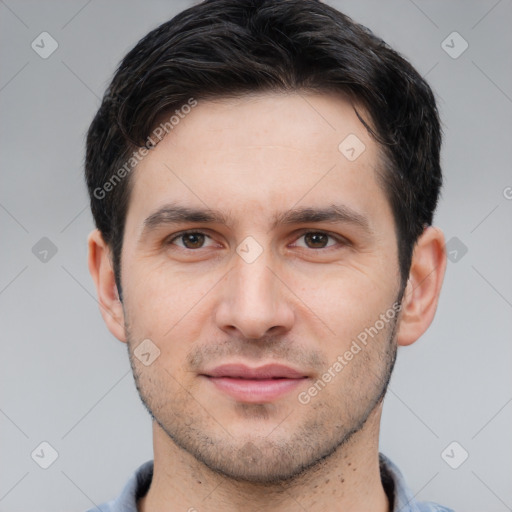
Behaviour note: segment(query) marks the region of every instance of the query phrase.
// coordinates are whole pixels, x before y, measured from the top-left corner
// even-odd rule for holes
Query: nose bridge
[[[237,258],[234,266],[232,279],[234,288],[231,292],[235,294],[236,302],[243,307],[256,307],[260,313],[266,310],[270,311],[273,309],[277,291],[274,274],[269,269],[272,265],[272,256],[269,248],[265,248],[254,260],[248,259],[244,259],[243,255]],[[244,247],[239,247],[239,255]],[[250,247],[250,251],[255,250]]]
[[[223,295],[223,302],[220,306],[217,319],[220,328],[237,328],[246,338],[259,338],[272,328],[281,327],[289,328],[292,318],[292,314],[282,289],[283,285],[271,269],[275,266],[272,252],[269,247],[260,246],[259,254],[255,254],[256,246],[240,244],[232,269],[228,274]]]

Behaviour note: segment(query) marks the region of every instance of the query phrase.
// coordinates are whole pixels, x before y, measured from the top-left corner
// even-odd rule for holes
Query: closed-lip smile
[[[257,367],[252,367],[242,364],[223,364],[201,373],[200,376],[209,380],[217,389],[241,402],[252,403],[268,403],[297,388],[304,380],[310,377],[305,373],[282,364],[268,364]]]

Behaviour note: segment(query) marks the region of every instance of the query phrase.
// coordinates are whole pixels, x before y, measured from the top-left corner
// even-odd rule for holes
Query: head
[[[441,184],[440,154],[441,132],[433,91],[412,66],[371,32],[334,9],[316,0],[209,0],[184,11],[145,36],[123,59],[92,123],[87,136],[86,177],[96,229],[91,235],[89,263],[106,323],[117,338],[126,342],[140,396],[156,423],[175,444],[211,468],[235,478],[261,482],[291,478],[340,449],[375,416],[389,382],[398,344],[409,345],[425,331],[434,316],[445,266],[442,233],[431,226]],[[301,375],[292,391],[257,400],[235,396],[213,382],[215,369],[226,363],[258,367],[271,363],[287,365]],[[146,339],[157,357],[147,366],[137,358],[136,348]]]

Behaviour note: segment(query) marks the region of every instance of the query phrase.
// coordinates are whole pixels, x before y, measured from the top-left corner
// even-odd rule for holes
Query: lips
[[[216,389],[240,402],[253,403],[267,403],[275,400],[297,388],[309,377],[303,373],[285,365],[271,364],[255,368],[237,364],[225,364],[204,372],[201,376],[206,378]]]
[[[280,378],[291,379],[303,378],[307,376],[292,368],[283,365],[271,364],[256,368],[252,368],[244,365],[234,364],[225,364],[204,373],[208,376],[217,378],[221,377],[257,380],[266,379],[276,379]]]

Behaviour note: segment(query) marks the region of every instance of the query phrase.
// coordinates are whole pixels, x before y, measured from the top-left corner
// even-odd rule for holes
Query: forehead
[[[342,155],[339,145],[350,133],[360,139],[357,141],[352,136],[351,141],[365,145],[366,161],[370,160],[377,148],[359,119],[352,104],[342,95],[296,92],[285,93],[255,93],[233,98],[219,98],[201,102],[187,115],[182,116],[181,121],[174,117],[179,123],[159,145],[162,152],[177,149],[195,149],[195,154],[181,154],[189,159],[196,154],[202,158],[209,154],[222,153],[225,159],[229,154],[232,158],[239,147],[244,147],[252,154],[260,153],[265,149],[274,150],[278,148],[309,156],[316,161],[318,156],[315,152],[321,149],[336,157]],[[237,154],[242,160],[245,155]],[[363,107],[357,106],[360,113]],[[353,155],[345,153],[350,159]]]
[[[199,102],[188,114],[182,116],[171,132],[139,163],[132,176],[133,186],[127,220],[144,218],[168,203],[176,201],[195,207],[226,211],[233,220],[242,215],[246,221],[267,218],[269,226],[279,214],[298,205],[315,207],[333,204],[343,204],[355,211],[371,216],[386,207],[384,194],[376,180],[376,169],[380,162],[379,150],[358,118],[353,106],[341,96],[295,92],[254,94],[236,98],[225,98]]]

